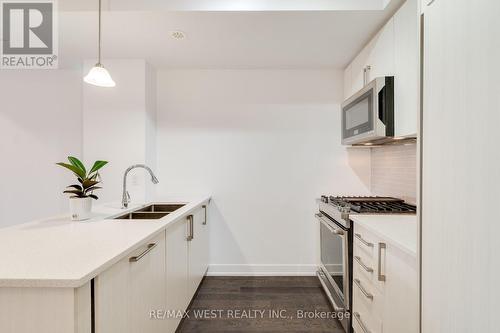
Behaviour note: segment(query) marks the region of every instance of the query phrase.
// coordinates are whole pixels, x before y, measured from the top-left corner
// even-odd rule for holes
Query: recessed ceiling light
[[[177,30],[173,31],[171,31],[170,34],[171,38],[178,40],[182,40],[186,38],[186,34],[183,31]]]

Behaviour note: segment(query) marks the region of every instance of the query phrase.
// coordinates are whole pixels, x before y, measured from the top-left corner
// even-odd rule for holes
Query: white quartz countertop
[[[417,222],[417,217],[414,215],[357,215],[351,214],[350,218],[353,222],[367,229],[375,234],[379,237],[386,239],[390,243],[413,256],[417,256],[417,241],[418,237]]]
[[[81,286],[129,254],[147,240],[164,230],[171,224],[186,216],[195,209],[205,204],[211,199],[207,196],[187,201],[154,201],[162,203],[185,203],[185,206],[159,220],[113,220],[108,218],[120,215],[144,205],[136,205],[126,210],[122,210],[119,204],[104,204],[93,209],[94,215],[92,219],[79,222],[71,221],[69,216],[56,217],[0,229],[0,252],[2,257],[0,261],[0,287],[77,287]]]

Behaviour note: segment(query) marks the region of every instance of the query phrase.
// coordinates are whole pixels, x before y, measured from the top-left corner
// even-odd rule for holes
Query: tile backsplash
[[[416,188],[417,184],[416,174],[417,170],[416,153],[416,144],[411,144],[407,145],[386,146],[371,149],[371,190],[374,195],[389,196],[400,198],[410,203],[416,204]]]

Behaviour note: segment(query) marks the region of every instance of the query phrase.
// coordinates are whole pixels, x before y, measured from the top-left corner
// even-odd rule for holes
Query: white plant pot
[[[70,198],[70,208],[71,220],[76,221],[88,220],[91,216],[92,204],[92,198],[88,197],[86,198]]]

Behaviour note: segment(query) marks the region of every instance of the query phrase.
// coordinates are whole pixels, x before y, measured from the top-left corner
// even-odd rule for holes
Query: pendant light
[[[98,61],[95,65],[84,78],[85,82],[96,86],[103,87],[115,87],[116,85],[108,71],[104,67],[101,63],[101,0],[99,0],[99,24],[98,28],[99,32],[98,41]]]

